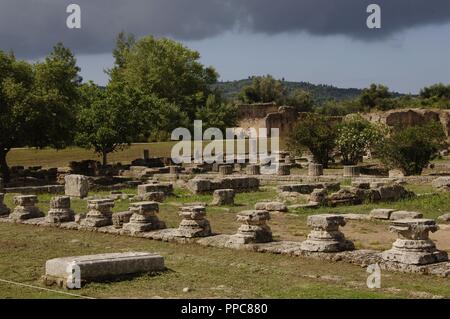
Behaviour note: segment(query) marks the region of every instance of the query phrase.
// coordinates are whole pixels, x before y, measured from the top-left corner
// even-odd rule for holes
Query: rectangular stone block
[[[65,178],[65,195],[72,197],[80,198],[84,198],[88,196],[89,186],[88,179],[86,176],[80,175],[66,175]]]
[[[45,282],[48,284],[57,283],[63,283],[65,287],[70,273],[70,269],[75,269],[79,267],[80,278],[82,283],[112,279],[122,276],[150,272],[161,271],[165,270],[164,259],[162,256],[153,253],[141,252],[129,252],[125,253],[114,253],[94,255],[70,257],[59,258],[48,260],[46,263]]]
[[[422,213],[406,211],[396,211],[392,213],[390,217],[390,220],[394,220],[411,219],[419,219],[423,217],[423,215]]]
[[[375,209],[370,212],[370,218],[373,219],[384,220],[388,220],[391,218],[391,214],[396,211],[394,210],[396,209]]]

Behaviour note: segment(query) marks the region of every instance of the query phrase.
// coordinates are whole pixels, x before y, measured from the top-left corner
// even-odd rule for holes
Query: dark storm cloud
[[[272,34],[303,31],[317,35],[331,35],[340,34],[363,40],[382,39],[402,30],[422,25],[443,23],[450,20],[450,0],[445,0],[69,0],[0,0],[0,50],[13,50],[18,56],[32,58],[46,54],[54,43],[62,41],[77,53],[99,53],[111,51],[115,37],[122,29],[139,35],[152,34],[160,36],[168,36],[183,40],[203,39],[234,29],[257,33]],[[66,6],[71,3],[79,4],[82,9],[82,30],[70,30],[65,27],[66,16]],[[382,6],[382,30],[368,30],[365,24],[367,16],[366,8],[369,3],[376,3]]]

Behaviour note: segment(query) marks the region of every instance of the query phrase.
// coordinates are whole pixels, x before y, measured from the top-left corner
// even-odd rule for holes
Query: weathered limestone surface
[[[286,185],[282,185],[278,187],[278,191],[282,193],[296,193],[308,195],[312,193],[315,189],[325,189],[329,190],[336,191],[340,189],[340,183],[335,183],[329,182],[331,183],[306,183],[300,184]]]
[[[143,273],[164,271],[166,269],[164,263],[164,258],[160,255],[144,252],[128,252],[126,253],[116,253],[95,255],[68,257],[52,259],[47,261],[45,267],[45,271],[44,282],[48,285],[57,284],[64,287],[73,288],[68,283],[71,269],[75,267],[79,267],[81,278],[81,283],[96,281],[101,281],[111,279],[116,279],[121,276]]]
[[[113,200],[109,199],[94,199],[88,201],[88,212],[85,219],[81,220],[81,225],[85,227],[102,227],[112,225],[112,212],[111,210],[115,205]]]
[[[69,196],[58,196],[52,198],[50,202],[50,209],[46,217],[46,218],[49,223],[56,224],[64,222],[69,222],[74,221],[74,212],[71,208],[71,202]]]
[[[280,176],[286,176],[290,175],[290,173],[291,165],[283,164],[279,164],[277,167],[277,175]]]
[[[360,175],[360,168],[357,166],[344,166],[344,170],[343,175],[345,177],[359,177]]]
[[[394,243],[392,249],[384,252],[383,251],[382,258],[386,261],[410,265],[422,265],[431,264],[448,260],[448,256],[446,252],[437,250],[435,243],[429,238],[429,232],[436,232],[439,228],[434,220],[426,219],[404,219],[402,220],[398,220],[391,223],[390,231],[397,233],[399,237]]]
[[[38,199],[36,195],[23,195],[19,196],[14,196],[14,203],[16,206],[11,214],[9,215],[10,219],[17,221],[44,217],[44,214],[40,211],[38,207],[34,205],[38,203]]]
[[[233,166],[231,165],[220,165],[219,168],[219,174],[222,175],[232,175],[233,173]]]
[[[255,210],[263,210],[271,212],[287,212],[288,210],[287,206],[283,203],[279,202],[260,202],[255,204]]]
[[[242,223],[238,230],[237,234],[230,236],[229,241],[229,245],[243,245],[253,243],[264,243],[272,241],[272,233],[270,228],[267,224],[267,221],[270,220],[270,212],[263,210],[252,210],[250,211],[244,211],[237,214],[237,220]]]
[[[326,189],[316,189],[311,193],[309,201],[310,204],[316,204],[320,206],[324,206],[328,205],[328,193]]]
[[[218,206],[229,205],[234,205],[235,192],[234,189],[223,189],[219,190],[215,190],[213,194],[213,200],[212,205]]]
[[[419,219],[423,217],[423,213],[404,211],[395,211],[391,213],[390,218],[392,220],[413,219]]]
[[[312,177],[316,177],[324,175],[323,174],[323,166],[322,164],[310,163],[308,167],[308,176]]]
[[[340,226],[345,226],[346,224],[345,218],[341,215],[324,214],[326,215],[312,215],[308,217],[307,223],[312,229],[311,233],[308,236],[307,240],[301,244],[301,249],[306,251],[317,252],[336,252],[350,250],[354,250],[354,244],[350,241],[346,240],[344,234],[338,230]]]
[[[66,175],[65,178],[65,195],[72,197],[80,198],[84,198],[88,196],[89,186],[88,178],[86,176],[80,175]]]
[[[139,185],[138,188],[138,196],[142,196],[148,193],[162,192],[167,196],[169,196],[173,194],[173,184],[169,183],[155,183],[153,184],[149,184]]]
[[[146,193],[139,195],[137,195],[132,198],[132,201],[138,202],[147,201],[153,201],[161,203],[165,201],[166,195],[164,192],[148,192],[150,193]]]
[[[261,173],[261,167],[258,165],[248,165],[246,168],[246,174],[249,175],[260,175]]]
[[[196,178],[188,181],[188,187],[193,193],[198,194],[212,193],[214,191],[220,189],[233,189],[237,192],[242,191],[248,191],[257,190],[259,187],[259,179],[252,177],[226,177],[228,178],[208,179],[202,179]]]
[[[180,209],[179,215],[183,218],[181,222],[177,231],[177,236],[179,237],[192,238],[212,236],[212,233],[209,221],[205,218],[206,216],[206,211],[205,207],[201,206],[187,206]]]
[[[391,214],[397,210],[394,209],[375,209],[371,211],[370,214],[371,219],[385,220],[389,220],[391,218]]]
[[[159,204],[156,202],[140,202],[136,203],[131,203],[130,210],[133,214],[129,222],[123,226],[124,230],[132,233],[137,232],[144,232],[161,229],[167,228],[164,222],[159,220],[157,215],[159,212]]]
[[[437,189],[443,191],[450,191],[450,177],[439,177],[432,182],[432,186]]]
[[[10,214],[10,210],[4,203],[4,198],[5,194],[1,193],[0,194],[0,216],[8,215]]]
[[[123,225],[129,223],[130,220],[133,213],[129,211],[124,211],[126,212],[121,212],[115,213],[112,215],[112,219],[113,225],[116,229],[120,229],[123,228]]]

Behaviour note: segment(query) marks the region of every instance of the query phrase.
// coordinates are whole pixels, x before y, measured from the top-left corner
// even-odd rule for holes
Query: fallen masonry
[[[47,220],[49,223],[53,223],[57,224],[58,223],[74,221],[74,212],[71,208],[71,202],[69,196],[58,196],[52,198],[50,202],[50,209],[47,215]]]
[[[425,265],[449,260],[446,252],[438,250],[434,242],[429,237],[430,232],[436,232],[439,228],[434,220],[426,219],[404,219],[392,222],[390,229],[393,232],[397,233],[399,237],[394,243],[392,249],[387,251],[383,252],[382,257],[385,261],[390,261],[410,265]]]
[[[65,178],[65,195],[72,197],[79,198],[84,198],[88,196],[89,186],[88,178],[86,176],[80,175],[66,175]]]
[[[239,245],[253,243],[264,243],[272,241],[272,233],[270,228],[267,224],[267,221],[270,220],[270,212],[263,210],[253,210],[251,211],[244,211],[237,214],[237,221],[242,222],[242,224],[239,228],[236,234],[231,236],[229,242],[231,244],[237,244]]]
[[[80,285],[90,282],[96,282],[119,278],[123,276],[139,274],[143,273],[160,272],[165,270],[164,258],[157,254],[142,252],[127,252],[125,253],[114,253],[84,256],[68,257],[52,259],[47,261],[45,267],[45,273],[43,280],[46,285],[55,285],[71,289],[80,288],[73,279],[72,272],[80,275]]]
[[[38,199],[36,195],[24,195],[20,196],[15,196],[13,200],[15,205],[17,205],[9,216],[13,220],[17,221],[30,219],[44,217],[44,215],[39,209],[36,205],[38,203]]]
[[[153,230],[163,229],[167,227],[164,222],[159,220],[157,215],[159,212],[159,204],[156,202],[140,202],[136,203],[132,203],[129,211],[133,213],[128,224],[127,222],[123,227],[124,231],[127,231],[131,233],[140,232],[147,232]]]
[[[206,217],[206,210],[204,206],[189,206],[185,207],[182,207],[179,213],[180,217],[182,217],[182,220],[177,231],[177,236],[182,237],[188,238],[205,237],[212,235],[210,224]]]
[[[112,225],[112,212],[111,210],[115,205],[113,200],[107,199],[95,199],[91,200],[88,200],[88,212],[85,219],[81,220],[81,225],[85,227],[102,227]]]
[[[278,192],[283,194],[284,193],[296,193],[300,194],[307,195],[311,194],[314,190],[319,189],[326,189],[332,191],[338,191],[340,188],[340,183],[305,183],[303,184],[283,185],[278,187]]]
[[[258,210],[265,210],[271,212],[287,212],[288,210],[287,206],[283,203],[279,202],[260,202],[255,204],[255,209]]]
[[[230,205],[234,205],[235,193],[236,192],[232,189],[223,189],[219,190],[215,190],[213,194],[213,200],[212,205],[219,206]]]
[[[244,192],[255,191],[259,189],[260,182],[258,178],[248,177],[227,177],[225,178],[211,179],[197,178],[189,180],[188,184],[188,188],[195,194],[208,194],[220,189],[232,189],[236,192]]]
[[[354,244],[350,241],[346,240],[344,234],[339,231],[339,227],[347,225],[343,215],[336,215],[328,214],[326,215],[312,215],[308,217],[307,223],[312,229],[311,233],[308,235],[307,240],[302,243],[301,248],[306,251],[317,252],[337,252],[351,250],[355,250]]]
[[[154,184],[150,184],[138,185],[138,196],[143,196],[148,193],[162,192],[163,193],[167,196],[169,196],[173,194],[173,184],[169,183],[152,183]]]

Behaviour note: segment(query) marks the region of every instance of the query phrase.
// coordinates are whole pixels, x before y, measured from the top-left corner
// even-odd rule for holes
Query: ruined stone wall
[[[450,110],[430,109],[399,109],[385,112],[379,112],[363,114],[365,118],[372,122],[385,124],[389,126],[411,126],[420,125],[425,123],[431,120],[439,122],[442,124],[445,134],[450,138]]]

